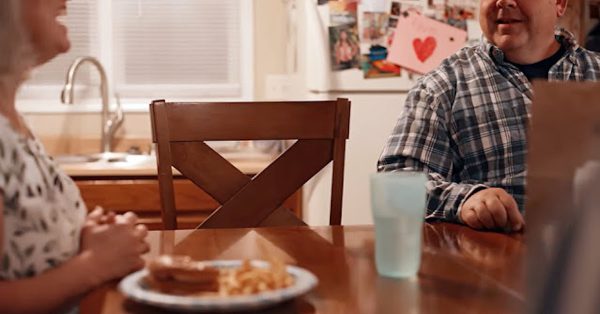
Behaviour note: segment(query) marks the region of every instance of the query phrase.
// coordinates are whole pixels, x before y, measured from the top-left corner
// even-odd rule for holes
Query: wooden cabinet
[[[149,229],[156,230],[162,228],[158,182],[156,179],[134,179],[130,180],[122,178],[113,180],[109,179],[95,180],[84,178],[73,177],[80,189],[82,197],[90,211],[96,206],[101,206],[106,209],[121,213],[131,210],[139,216],[142,222],[148,225]],[[183,178],[174,179],[175,201],[178,212],[178,228],[194,228],[199,224],[219,206],[215,200],[187,179]],[[284,203],[284,207],[293,211],[298,217],[302,217],[301,206],[301,192],[299,191],[294,194]]]

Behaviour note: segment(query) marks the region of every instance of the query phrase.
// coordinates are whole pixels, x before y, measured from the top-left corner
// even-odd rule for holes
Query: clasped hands
[[[87,215],[85,223],[81,231],[81,247],[80,251],[90,262],[98,278],[97,282],[102,282],[118,278],[124,276],[133,271],[143,268],[145,263],[141,256],[149,251],[149,246],[145,239],[148,233],[147,227],[142,224],[138,224],[138,217],[132,212],[128,212],[122,215],[118,215],[113,212],[105,212],[102,208],[98,207]]]

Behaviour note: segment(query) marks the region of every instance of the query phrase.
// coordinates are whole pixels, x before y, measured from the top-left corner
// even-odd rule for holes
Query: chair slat
[[[217,103],[199,105],[195,103],[176,103],[169,106],[167,112],[170,125],[177,125],[170,132],[170,141],[246,140],[277,139],[333,139],[335,130],[335,102],[291,102],[287,103],[275,102],[265,102],[263,103],[227,103],[223,104]]]
[[[166,103],[163,101],[155,101],[151,106],[151,117],[153,132],[153,139],[157,144],[157,160],[159,188],[161,192],[161,215],[163,223],[163,227],[168,230],[172,230],[177,229],[177,225],[175,203],[173,182],[171,152],[169,142],[169,136],[170,128],[167,117],[166,110]]]
[[[200,228],[209,228],[228,227],[232,228],[253,225],[257,225],[282,204],[284,200],[293,193],[331,161],[333,149],[331,140],[299,140],[276,160],[261,172],[255,178],[230,200],[218,209],[201,224]]]
[[[334,141],[334,156],[332,176],[332,182],[330,206],[330,225],[341,225],[341,219],[343,191],[344,165],[345,140],[339,139]]]
[[[173,164],[180,172],[210,195],[221,204],[225,203],[229,199],[251,180],[241,172],[204,142],[175,142],[171,144],[171,151],[173,159]]]
[[[330,213],[330,225],[341,225],[341,219],[344,175],[345,151],[346,140],[349,136],[350,102],[346,99],[338,101],[336,108],[336,137],[334,140],[333,163],[331,198]]]

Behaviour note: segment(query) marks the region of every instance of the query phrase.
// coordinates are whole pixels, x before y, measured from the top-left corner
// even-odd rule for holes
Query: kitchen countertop
[[[128,161],[120,161],[114,162],[102,161],[59,164],[60,166],[70,177],[95,179],[123,177],[123,178],[132,177],[146,177],[151,178],[157,176],[157,165],[155,156],[141,155]],[[258,155],[222,154],[227,159],[237,168],[245,174],[255,174],[263,170],[276,156],[266,155]],[[180,175],[179,171],[173,168],[174,175]]]

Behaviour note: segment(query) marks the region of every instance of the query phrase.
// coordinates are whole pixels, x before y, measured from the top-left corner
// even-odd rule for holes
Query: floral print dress
[[[3,241],[0,271],[0,280],[11,280],[35,276],[66,261],[78,253],[81,229],[85,221],[86,209],[76,185],[52,160],[45,152],[38,140],[24,136],[13,129],[8,119],[0,114],[0,192],[3,197]]]

